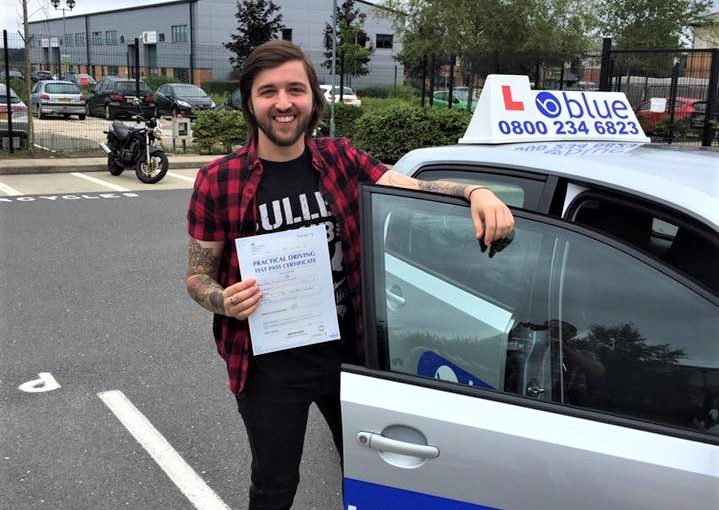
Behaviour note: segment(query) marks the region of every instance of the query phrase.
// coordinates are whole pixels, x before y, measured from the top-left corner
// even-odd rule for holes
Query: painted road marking
[[[70,175],[81,178],[100,185],[107,187],[116,191],[123,192],[127,192],[131,191],[130,189],[105,181],[96,178],[91,176],[76,172],[72,172]]]
[[[131,403],[121,391],[115,390],[98,393],[98,397],[105,403],[120,421],[198,510],[231,510],[219,497],[185,461],[170,444],[139,410]]]
[[[18,389],[25,392],[34,393],[47,392],[55,390],[61,387],[51,373],[47,372],[38,373],[39,378],[34,380],[28,381],[18,386]]]
[[[13,196],[24,195],[21,192],[7,185],[0,182],[0,190],[8,195]]]
[[[178,174],[171,171],[168,171],[165,175],[170,176],[177,179],[183,180],[194,183],[196,179],[193,177],[189,177]]]

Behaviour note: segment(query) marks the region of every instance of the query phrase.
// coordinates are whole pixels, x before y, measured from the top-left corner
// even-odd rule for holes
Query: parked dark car
[[[225,103],[217,108],[220,109],[229,109],[240,110],[242,109],[241,98],[241,92],[239,88],[236,88],[232,93]]]
[[[165,115],[177,116],[179,114],[185,117],[195,117],[199,111],[215,108],[215,104],[211,97],[202,89],[195,85],[183,83],[170,83],[161,85],[156,92],[156,116]]]
[[[698,101],[693,104],[693,111],[690,118],[690,128],[702,131],[704,127],[707,105],[707,101]],[[714,131],[714,136],[719,136],[719,101],[716,101],[714,105],[713,111],[709,117],[710,128]]]
[[[57,79],[57,76],[48,70],[36,70],[31,73],[31,81],[52,80]]]
[[[130,117],[138,114],[138,106],[132,103],[137,96],[136,89],[136,83],[134,79],[115,76],[106,76],[101,79],[93,89],[93,94],[87,99],[88,111],[90,115],[100,116],[109,120],[119,117]],[[139,98],[143,116],[149,116],[154,114],[155,106],[155,98],[153,92],[144,82],[140,81],[140,91]]]

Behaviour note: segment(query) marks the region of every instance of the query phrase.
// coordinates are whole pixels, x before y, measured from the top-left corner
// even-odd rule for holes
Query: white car
[[[12,113],[13,147],[19,148],[23,140],[27,138],[28,115],[27,107],[25,104],[15,92],[12,88],[9,88],[11,109]],[[8,148],[8,141],[9,127],[7,105],[7,91],[8,89],[4,83],[0,83],[0,148]]]
[[[342,99],[344,104],[361,107],[361,101],[352,88],[345,86],[343,89]],[[332,85],[323,85],[325,84],[319,86],[323,91],[324,96],[327,102],[332,101]],[[334,88],[335,98],[334,100],[336,103],[340,101],[340,88],[337,84]]]
[[[650,145],[623,93],[531,91],[527,77],[489,76],[470,126],[458,145],[414,150],[399,160],[393,169],[423,180],[449,180],[486,185],[513,207],[516,223],[513,240],[487,248],[476,240],[466,200],[443,195],[381,186],[361,187],[364,363],[342,366],[341,396],[344,451],[344,499],[346,509],[521,510],[647,510],[703,510],[719,506],[719,153]]]

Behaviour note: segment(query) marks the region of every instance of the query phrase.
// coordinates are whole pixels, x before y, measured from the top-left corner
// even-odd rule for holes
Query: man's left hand
[[[485,244],[490,245],[497,240],[505,237],[514,229],[514,218],[510,210],[491,190],[484,188],[475,189],[474,191],[470,188],[470,200],[471,214],[475,229],[477,238],[483,238]]]

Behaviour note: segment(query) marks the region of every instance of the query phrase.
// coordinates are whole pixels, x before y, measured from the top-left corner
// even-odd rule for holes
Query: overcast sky
[[[164,3],[171,0],[76,0],[76,5],[72,11],[65,11],[66,16],[91,13],[141,5]],[[7,29],[9,34],[22,30],[22,0],[0,0],[0,30]],[[62,18],[62,12],[53,8],[49,0],[27,0],[29,21],[37,21],[50,18]],[[59,8],[66,7],[66,0],[60,0]]]
[[[172,0],[76,0],[76,5],[72,12],[66,11],[66,15],[84,14],[133,6],[163,3]],[[22,10],[22,0],[0,0],[0,30],[7,29],[9,33],[16,33],[17,30],[21,30]],[[26,0],[28,4],[29,21],[35,21],[50,18],[62,18],[62,12],[54,9],[51,5],[49,0]],[[719,11],[719,0],[714,0],[714,11]],[[65,7],[65,0],[60,0],[60,7]],[[303,0],[292,0],[300,3]]]

